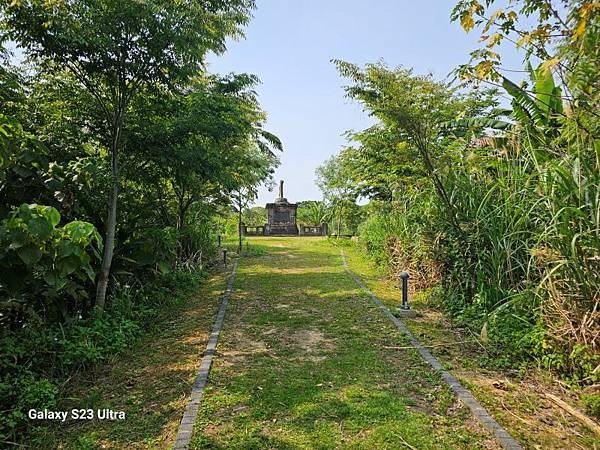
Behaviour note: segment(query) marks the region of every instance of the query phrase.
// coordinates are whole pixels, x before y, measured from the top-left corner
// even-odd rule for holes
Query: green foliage
[[[28,191],[30,198],[47,191],[47,179],[49,166],[47,150],[33,134],[26,131],[17,119],[5,115],[0,112],[0,217],[5,217],[13,206],[17,206],[22,203],[24,191]]]
[[[26,2],[2,1],[0,5],[3,11],[3,20],[8,36],[14,39],[32,55],[61,63],[70,68],[81,78],[89,76],[102,78],[108,89],[112,85],[121,90],[126,84],[127,89],[135,88],[140,82],[159,81],[168,84],[183,80],[200,70],[207,50],[222,53],[225,49],[226,36],[240,36],[239,27],[247,23],[249,11],[255,5],[249,0],[237,0],[179,3],[152,1],[143,3],[108,0],[89,0],[72,3],[61,1],[54,4],[35,0]],[[97,93],[102,97],[105,93],[100,89]]]
[[[588,414],[600,420],[600,394],[589,394],[582,397],[582,398],[585,409]]]
[[[168,308],[184,283],[193,289],[200,274],[215,262],[215,223],[223,212],[230,209],[242,191],[251,196],[260,184],[268,182],[278,161],[275,152],[283,149],[280,140],[264,128],[265,118],[255,91],[259,79],[249,74],[211,75],[205,71],[204,60],[208,52],[223,53],[227,37],[240,37],[255,3],[251,0],[211,0],[203,2],[124,2],[111,0],[0,2],[1,44],[10,38],[28,59],[22,67],[7,65],[7,53],[0,47],[0,225],[0,311],[2,359],[0,411],[11,423],[0,431],[0,441],[15,441],[26,400],[38,396],[40,408],[60,403],[62,392],[55,389],[75,372],[102,363],[134,341],[163,308]],[[103,243],[96,230],[107,232]],[[105,308],[105,315],[93,310]]]
[[[243,214],[243,222],[248,225],[263,225],[266,221],[267,214],[266,212],[266,208],[261,206],[255,206],[253,207],[244,209]]]
[[[32,309],[41,314],[64,320],[72,313],[81,311],[84,302],[87,298],[86,286],[94,281],[95,275],[92,264],[101,249],[101,238],[92,224],[81,221],[73,221],[59,228],[60,215],[56,209],[48,206],[23,204],[0,224],[0,274],[0,293],[7,299],[2,302],[3,322],[16,326],[24,309]]]
[[[162,228],[154,228],[138,230],[132,234],[129,240],[125,245],[123,250],[127,257],[134,261],[134,268],[141,271],[148,270],[154,270],[160,273],[169,273],[174,265],[177,257],[176,251],[177,249],[178,233],[176,229],[172,227],[166,227]]]
[[[160,322],[161,315],[175,307],[195,290],[202,279],[202,273],[173,272],[160,279],[158,283],[141,283],[132,278],[128,281],[116,284],[113,289],[113,300],[109,308],[101,315],[93,315],[86,319],[75,319],[63,324],[49,324],[33,314],[27,321],[28,326],[12,332],[5,327],[0,330],[0,440],[12,440],[30,424],[25,414],[30,408],[49,409],[60,407],[62,395],[61,384],[66,376],[108,361],[135,343],[144,331]]]
[[[76,85],[90,97],[97,111],[83,115],[91,122],[95,122],[97,140],[105,145],[109,171],[110,191],[105,224],[106,234],[95,299],[95,307],[102,310],[105,303],[117,232],[119,192],[122,187],[120,175],[125,119],[131,112],[131,104],[134,98],[146,90],[166,89],[176,93],[202,71],[207,52],[223,53],[226,38],[241,36],[240,27],[248,22],[250,10],[255,6],[252,0],[236,0],[176,3],[159,1],[129,2],[110,0],[89,0],[73,3],[60,1],[52,4],[42,1],[15,2],[2,0],[0,4],[1,25],[7,37],[13,40],[46,71],[57,74],[67,70],[76,81]],[[276,137],[260,129],[259,148],[263,148],[265,141],[273,143],[278,141]],[[180,208],[185,192],[176,192],[180,198]],[[239,114],[233,123],[244,123]],[[180,157],[181,167],[188,167]],[[135,154],[126,155],[135,160]],[[178,217],[186,214],[180,210]],[[171,150],[178,150],[175,144]]]
[[[391,70],[381,63],[360,67],[337,61],[339,71],[353,82],[345,89],[349,96],[360,101],[380,122],[361,133],[348,134],[352,144],[319,169],[325,194],[338,203],[364,195],[371,198],[366,220],[360,227],[360,238],[369,256],[395,273],[408,269],[419,287],[443,286],[442,305],[454,319],[480,334],[489,347],[490,363],[505,366],[521,364],[535,358],[577,384],[592,384],[598,381],[600,358],[595,338],[600,318],[597,310],[600,282],[598,218],[600,214],[597,141],[581,123],[581,115],[566,116],[561,92],[545,62],[534,70],[528,65],[531,85],[518,86],[504,78],[504,88],[512,98],[512,111],[499,110],[493,92],[459,91],[428,76],[419,76],[404,68]]]
[[[328,222],[330,218],[330,212],[323,201],[302,201],[304,202],[299,202],[296,214],[297,220],[300,223],[307,225],[317,225]]]
[[[323,193],[325,207],[328,213],[326,217],[329,221],[329,233],[339,236],[347,234],[354,235],[361,218],[361,212],[359,207],[356,202],[357,195],[350,182],[351,173],[346,165],[338,164],[336,158],[332,157],[317,168],[317,184]]]
[[[507,78],[503,78],[503,87],[512,98],[513,115],[522,125],[527,127],[530,135],[543,142],[549,138],[556,138],[560,131],[561,117],[563,113],[562,97],[560,87],[555,86],[552,74],[549,70],[545,70],[541,65],[534,71],[529,64],[530,81],[533,85],[533,95],[529,94],[523,87],[518,86]]]
[[[378,265],[388,268],[393,276],[407,269],[411,274],[411,285],[418,289],[425,289],[436,285],[440,280],[439,265],[430,236],[427,219],[428,212],[425,207],[431,200],[433,194],[429,191],[423,191],[407,195],[406,199],[394,203],[390,205],[380,201],[371,202],[366,208],[366,219],[359,225],[359,241],[365,250],[367,255]]]

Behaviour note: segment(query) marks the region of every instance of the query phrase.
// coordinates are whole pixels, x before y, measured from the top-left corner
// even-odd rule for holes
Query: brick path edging
[[[343,250],[341,250],[341,255],[344,268],[348,274],[362,290],[366,292],[371,299],[379,308],[396,326],[399,330],[409,338],[411,344],[420,354],[424,360],[440,373],[441,377],[451,388],[462,402],[468,406],[475,417],[481,422],[483,426],[495,436],[503,448],[510,450],[523,450],[522,446],[490,415],[467,389],[463,387],[459,381],[451,374],[443,368],[441,364],[414,336],[408,329],[403,322],[393,315],[389,309],[371,292],[357,275],[353,273],[349,267]]]
[[[214,323],[213,328],[206,346],[198,373],[191,391],[190,399],[185,410],[179,426],[175,442],[173,446],[173,450],[188,450],[191,439],[195,422],[199,411],[199,405],[203,396],[204,389],[207,383],[212,363],[212,359],[215,352],[220,332],[223,325],[226,310],[230,296],[232,291],[237,269],[237,259],[235,259],[233,265],[232,271],[225,290],[222,295],[219,310]]]

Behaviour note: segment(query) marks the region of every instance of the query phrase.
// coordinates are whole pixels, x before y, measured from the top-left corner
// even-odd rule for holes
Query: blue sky
[[[467,35],[457,23],[450,23],[450,13],[457,0],[256,0],[257,6],[253,18],[245,30],[246,39],[228,42],[228,51],[222,56],[209,55],[209,71],[216,73],[243,72],[256,74],[262,82],[257,88],[261,104],[268,115],[266,128],[281,138],[284,146],[280,165],[275,174],[275,182],[285,179],[285,195],[291,202],[321,198],[321,193],[315,183],[315,169],[330,156],[336,154],[345,143],[343,132],[350,130],[362,130],[373,123],[360,105],[344,97],[343,85],[347,82],[338,74],[330,59],[339,59],[361,65],[382,59],[391,67],[399,66],[412,67],[418,73],[433,73],[439,80],[447,77],[452,70],[469,59],[469,52],[479,46],[477,30]],[[522,56],[502,44],[503,68],[522,69]],[[276,194],[261,186],[256,204],[260,205],[272,200]],[[9,45],[15,53],[14,62],[22,60],[22,52]]]
[[[338,152],[345,141],[342,135],[348,129],[362,129],[373,123],[359,105],[344,97],[343,87],[345,80],[339,76],[330,59],[340,59],[362,65],[382,59],[390,66],[412,67],[419,73],[431,72],[438,78],[445,78],[457,65],[468,61],[470,51],[477,47],[477,33],[466,34],[457,23],[450,23],[449,16],[455,1],[447,0],[258,0],[253,19],[245,30],[246,40],[229,42],[227,54],[209,59],[209,69],[216,73],[245,72],[256,74],[263,83],[257,88],[262,106],[268,114],[267,129],[280,137],[285,147],[275,179],[285,179],[285,195],[292,202],[322,197],[315,183],[315,169],[328,157]],[[263,204],[273,199],[275,194],[262,187],[256,204]],[[520,59],[515,56],[504,60],[506,67],[521,68]]]

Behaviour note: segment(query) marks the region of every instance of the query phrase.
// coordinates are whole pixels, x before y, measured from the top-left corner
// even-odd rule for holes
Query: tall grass
[[[500,152],[476,150],[485,156],[474,155],[472,149],[465,152],[456,164],[440,174],[459,221],[460,231],[448,226],[446,206],[431,190],[402,196],[402,201],[376,208],[360,227],[361,239],[367,251],[378,263],[389,267],[393,273],[408,269],[419,287],[443,286],[443,304],[454,318],[480,332],[499,364],[515,364],[535,358],[578,383],[592,384],[600,380],[598,341],[600,337],[600,236],[600,174],[596,150],[586,152],[569,148],[560,156],[544,154],[525,142]]]
[[[543,270],[543,276],[538,285],[543,307],[543,319],[547,332],[543,344],[545,362],[550,366],[570,374],[574,381],[589,384],[600,382],[600,165],[598,161],[598,149],[589,145],[546,163],[539,163],[536,159],[536,168],[540,178],[539,189],[547,215],[543,223],[544,228],[536,248],[537,263]]]

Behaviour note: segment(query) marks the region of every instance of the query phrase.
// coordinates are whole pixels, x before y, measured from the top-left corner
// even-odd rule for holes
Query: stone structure
[[[327,236],[327,224],[314,225],[308,226],[302,225],[299,229],[296,223],[296,216],[297,204],[289,203],[284,196],[283,187],[284,183],[281,179],[279,187],[279,194],[274,203],[266,203],[267,217],[267,223],[262,226],[253,226],[242,224],[242,234],[249,236],[291,235],[318,236]]]
[[[276,198],[274,203],[267,203],[266,207],[267,213],[267,223],[264,230],[264,235],[298,235],[298,228],[296,224],[296,216],[297,204],[289,203],[287,199],[284,196],[283,187],[284,183],[281,179],[279,187],[279,196]]]
[[[323,224],[310,226],[302,225],[300,227],[299,234],[306,236],[327,236],[328,231],[328,227],[326,223],[321,223]]]

